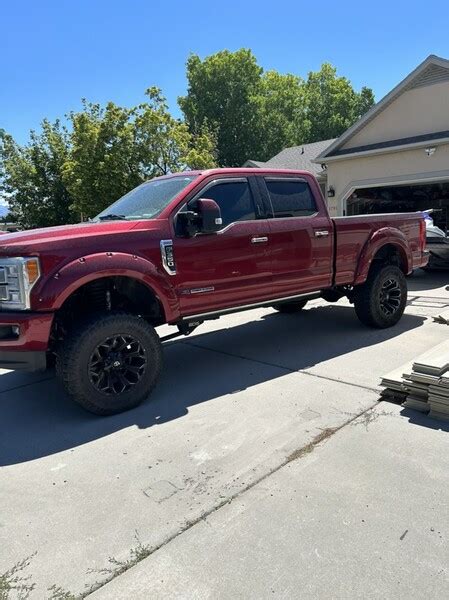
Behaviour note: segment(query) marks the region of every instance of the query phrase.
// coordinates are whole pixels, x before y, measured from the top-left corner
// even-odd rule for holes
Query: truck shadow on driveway
[[[0,400],[0,466],[11,465],[47,456],[85,444],[131,426],[137,426],[143,429],[179,418],[188,413],[189,407],[281,377],[292,372],[307,369],[324,361],[384,342],[422,325],[424,317],[406,314],[396,327],[384,330],[373,330],[363,327],[356,318],[352,308],[338,305],[330,306],[326,305],[313,308],[297,315],[264,314],[261,318],[226,328],[226,318],[222,319],[223,329],[193,336],[165,345],[165,366],[162,378],[153,395],[152,400],[129,412],[105,418],[97,417],[86,412],[67,398],[59,382],[53,377],[42,381],[48,374],[40,375],[41,382],[31,383],[30,374],[6,373],[1,377]],[[346,379],[352,379],[352,373],[348,364]],[[373,388],[376,383],[377,373],[373,377]]]
[[[420,269],[413,273],[413,275],[407,279],[408,288],[409,292],[427,291],[429,296],[433,295],[431,291],[439,288],[449,289],[449,270],[445,271],[434,271],[430,272]]]

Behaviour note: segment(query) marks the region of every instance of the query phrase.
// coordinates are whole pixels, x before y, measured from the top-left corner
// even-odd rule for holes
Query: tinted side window
[[[248,182],[230,182],[228,183],[218,183],[204,191],[201,197],[215,200],[220,207],[224,227],[236,221],[254,220],[256,218],[254,204]]]
[[[317,208],[314,198],[307,182],[287,179],[281,180],[271,180],[267,179],[265,181],[273,208],[274,215],[269,215],[276,218],[306,216],[311,215],[317,212]]]

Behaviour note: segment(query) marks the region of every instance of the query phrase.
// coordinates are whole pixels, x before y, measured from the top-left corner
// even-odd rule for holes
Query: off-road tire
[[[146,399],[156,385],[162,366],[162,347],[155,329],[143,319],[135,315],[121,312],[99,313],[76,324],[68,335],[57,354],[56,370],[69,396],[88,411],[98,415],[111,415],[134,408]],[[103,341],[122,335],[127,339],[131,336],[143,353],[146,363],[139,380],[129,389],[120,393],[104,393],[97,388],[92,380],[89,369],[94,351]]]
[[[407,282],[404,274],[398,267],[391,265],[374,265],[371,269],[365,283],[355,288],[353,297],[356,315],[362,323],[373,328],[387,328],[395,325],[401,318],[407,302]]]
[[[301,300],[297,301],[275,304],[272,306],[277,312],[289,314],[294,313],[301,311],[307,303],[307,300]]]

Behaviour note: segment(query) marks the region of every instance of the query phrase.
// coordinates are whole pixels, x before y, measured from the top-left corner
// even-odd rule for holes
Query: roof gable
[[[266,167],[280,169],[306,170],[318,176],[322,171],[322,167],[318,164],[312,161],[322,152],[336,139],[330,139],[312,143],[286,148],[281,151],[276,155],[267,161],[263,162],[250,160],[246,161],[244,166],[259,167]]]
[[[315,158],[316,162],[325,162],[333,157],[354,153],[354,149],[344,148],[350,141],[355,136],[370,123],[405,92],[407,91],[440,83],[449,82],[449,60],[438,57],[434,55],[430,55],[413,71],[390,92],[353,125],[349,128],[326,149]],[[359,151],[363,151],[361,146]]]
[[[412,81],[406,86],[406,90],[414,89],[447,81],[449,81],[449,66],[444,67],[439,65],[440,64],[431,63]]]

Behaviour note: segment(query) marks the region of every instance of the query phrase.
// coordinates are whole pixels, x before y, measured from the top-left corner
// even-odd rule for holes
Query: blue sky
[[[300,0],[246,2],[231,0],[219,3],[211,1],[107,0],[18,0],[2,2],[0,46],[0,125],[22,143],[27,140],[29,128],[38,128],[43,117],[55,118],[80,107],[80,97],[103,103],[109,100],[125,105],[132,105],[143,100],[144,90],[151,85],[160,85],[168,99],[171,109],[177,114],[176,98],[186,91],[185,61],[191,51],[204,56],[225,48],[235,50],[241,47],[251,48],[264,68],[306,76],[308,71],[317,69],[326,60],[337,66],[339,73],[348,77],[357,89],[364,85],[372,87],[378,100],[430,53],[449,58],[449,10],[447,1],[381,0],[374,2],[324,0],[304,2]]]

